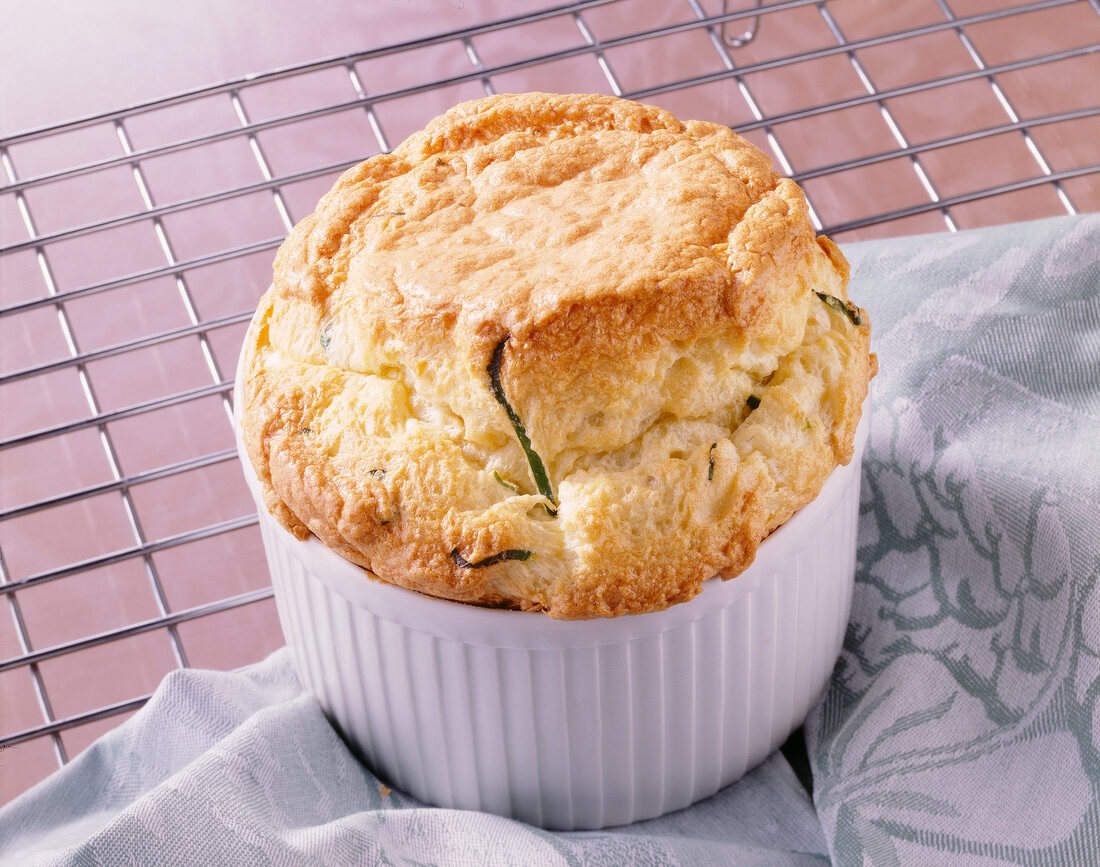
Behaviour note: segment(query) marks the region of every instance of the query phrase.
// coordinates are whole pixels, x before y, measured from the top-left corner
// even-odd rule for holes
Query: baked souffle
[[[835,244],[815,234],[800,187],[776,174],[765,154],[723,125],[679,119],[659,108],[606,96],[531,93],[495,96],[458,105],[395,148],[347,171],[285,241],[246,341],[241,412],[244,442],[272,514],[301,539],[311,534],[377,579],[447,599],[583,618],[652,612],[691,598],[712,575],[731,579],[748,567],[763,539],[815,496],[836,464],[847,462],[875,363],[866,313],[847,297],[848,265]]]

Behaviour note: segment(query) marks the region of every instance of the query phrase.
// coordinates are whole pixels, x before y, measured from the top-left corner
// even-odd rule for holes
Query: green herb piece
[[[370,214],[366,217],[368,222],[376,217],[383,216],[405,216],[405,211],[391,211],[387,212],[383,211],[378,211]]]
[[[400,520],[401,516],[400,507],[394,506],[390,514],[380,521],[380,526],[387,526]]]
[[[493,476],[496,481],[513,492],[518,495],[523,495],[523,491],[516,485],[504,479],[498,472],[494,471]]]
[[[820,292],[814,292],[818,297],[831,308],[846,315],[853,324],[857,326],[861,325],[863,321],[862,317],[857,308],[836,297]]]
[[[746,403],[750,411],[754,410],[760,406],[761,400],[755,395],[751,394],[746,398]]]
[[[521,446],[527,458],[539,493],[552,503],[555,508],[546,510],[554,517],[557,513],[556,506],[558,505],[544,465],[539,455],[534,451],[524,426],[518,415],[506,399],[500,379],[500,372],[504,349],[510,337],[506,337],[495,347],[488,369],[492,391],[496,399],[505,410],[511,422]]]
[[[478,561],[471,562],[465,559],[456,547],[451,551],[450,556],[459,567],[467,569],[488,567],[507,560],[527,561],[533,555],[532,551],[520,549],[508,549]]]
[[[331,336],[327,333],[325,331],[321,331],[319,335],[319,342],[323,351],[327,352],[331,341]]]
[[[812,424],[809,418],[805,418],[804,423],[804,430],[812,430]]]
[[[713,479],[715,464],[714,451],[717,446],[717,442],[711,444],[708,453],[708,460],[709,464],[708,469],[708,481],[712,481]]]

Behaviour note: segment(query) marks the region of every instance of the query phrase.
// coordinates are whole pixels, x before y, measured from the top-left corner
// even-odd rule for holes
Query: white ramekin
[[[819,496],[763,542],[751,568],[733,580],[711,579],[696,598],[661,612],[590,621],[557,621],[544,615],[478,607],[432,598],[370,578],[316,539],[297,540],[266,512],[255,475],[237,437],[245,475],[256,503],[281,624],[301,680],[348,743],[384,782],[437,806],[488,811],[552,829],[595,829],[650,818],[687,806],[733,782],[775,750],[802,721],[825,686],[839,654],[849,612],[853,584],[861,457],[867,436],[869,401],[857,434],[854,460],[832,473]]]

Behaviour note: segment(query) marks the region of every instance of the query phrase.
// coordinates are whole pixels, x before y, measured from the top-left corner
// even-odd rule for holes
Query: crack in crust
[[[457,106],[395,149],[349,170],[291,234],[277,256],[274,284],[262,301],[245,344],[243,435],[272,514],[299,536],[311,534],[381,579],[449,599],[548,612],[552,617],[594,617],[657,610],[694,595],[711,575],[735,576],[750,563],[761,540],[816,494],[834,465],[849,459],[860,408],[875,370],[866,315],[847,299],[847,264],[833,243],[813,235],[803,194],[793,182],[776,177],[765,155],[723,126],[678,120],[665,111],[609,97],[528,94],[494,97]]]

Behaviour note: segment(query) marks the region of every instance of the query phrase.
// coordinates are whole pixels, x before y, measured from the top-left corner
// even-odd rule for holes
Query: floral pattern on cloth
[[[856,590],[844,650],[826,697],[806,722],[817,809],[837,864],[1100,864],[1100,216],[1022,224],[977,232],[860,245],[853,250],[853,295],[870,309],[881,372],[874,384],[872,431],[863,468]]]

